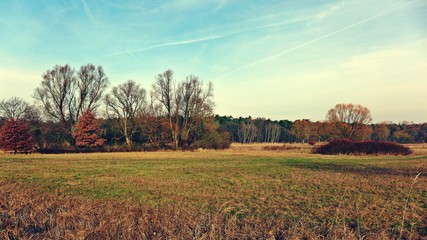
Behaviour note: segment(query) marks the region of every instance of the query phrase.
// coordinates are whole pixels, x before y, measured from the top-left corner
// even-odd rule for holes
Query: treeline
[[[329,120],[312,122],[306,119],[293,121],[285,120],[279,120],[279,121],[262,118],[257,118],[245,117],[234,118],[230,116],[222,116],[216,115],[215,118],[221,131],[229,132],[232,142],[249,143],[266,143],[289,142],[300,142],[314,144],[320,142],[325,142],[342,139],[347,139],[355,141],[366,141],[371,140],[385,142],[412,143],[423,143],[427,142],[427,123],[418,124],[409,122],[396,123],[386,122],[374,124],[348,123],[340,121],[331,121]]]
[[[343,129],[349,129],[346,125],[342,126],[326,121],[321,121],[297,120],[293,122],[288,120],[279,120],[279,121],[262,118],[257,118],[245,117],[234,118],[230,116],[222,116],[216,115],[215,118],[219,124],[219,129],[229,132],[233,142],[247,143],[304,142],[312,143],[330,141],[340,139],[348,139],[363,141],[371,140],[388,142],[409,143],[423,143],[427,142],[427,123],[418,124],[409,122],[393,123],[389,122],[365,125],[359,132],[350,138],[347,137],[346,134],[342,134]]]
[[[287,120],[282,120],[278,121],[262,118],[258,118],[252,119],[252,117],[243,117],[235,118],[231,116],[223,116],[215,115],[215,119],[218,124],[221,131],[228,132],[230,135],[230,139],[232,142],[247,143],[266,143],[287,142],[291,142],[295,141],[295,137],[291,133],[291,129],[294,122]]]
[[[213,116],[213,86],[210,82],[206,84],[196,76],[190,75],[181,81],[175,81],[172,70],[168,70],[155,76],[155,81],[148,90],[135,81],[130,80],[117,86],[113,86],[109,92],[105,93],[110,83],[102,67],[89,64],[82,66],[77,71],[67,64],[62,66],[58,65],[43,73],[40,86],[35,89],[34,94],[35,104],[31,104],[17,97],[9,99],[3,99],[0,103],[0,149],[8,151],[19,151],[28,149],[28,142],[33,143],[33,148],[40,151],[83,150],[113,151],[140,150],[204,148],[227,148],[230,144],[228,133],[222,131],[218,128]],[[21,138],[26,131],[30,133],[31,139],[25,143],[25,149],[12,142]],[[10,138],[14,141],[5,141]]]
[[[173,70],[167,70],[155,76],[153,85],[148,86],[149,90],[132,79],[113,87],[107,92],[110,82],[102,67],[89,64],[82,66],[77,70],[66,64],[62,66],[57,65],[43,73],[40,85],[35,89],[33,97],[35,102],[31,104],[17,97],[0,100],[0,149],[14,152],[36,150],[43,152],[56,151],[119,151],[142,150],[207,148],[221,149],[229,147],[231,142],[249,143],[262,142],[307,142],[311,144],[340,139],[347,139],[355,141],[377,140],[404,143],[414,143],[427,142],[427,123],[417,124],[406,122],[398,124],[392,123],[373,124],[369,108],[360,105],[346,104],[338,104],[327,112],[325,121],[312,122],[306,119],[293,121],[286,120],[274,121],[269,119],[245,117],[235,118],[228,116],[214,116],[213,83],[206,84],[196,76],[190,75],[180,81],[174,80]]]

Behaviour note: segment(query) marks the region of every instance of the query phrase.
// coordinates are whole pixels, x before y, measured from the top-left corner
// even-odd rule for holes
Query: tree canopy
[[[95,110],[99,106],[99,102],[102,97],[103,92],[109,84],[109,82],[103,69],[101,66],[96,67],[90,63],[81,67],[77,73],[70,65],[66,64],[62,66],[57,65],[42,74],[42,81],[39,87],[35,89],[34,98],[43,106],[45,114],[51,119],[59,121],[66,130],[71,134],[73,131],[73,127],[85,109]]]
[[[340,138],[355,139],[358,134],[361,134],[362,131],[366,131],[366,128],[364,128],[364,125],[372,123],[372,119],[369,108],[360,105],[346,104],[338,104],[333,108],[331,108],[328,112],[326,116],[327,121],[333,123],[340,132]]]
[[[122,132],[125,137],[128,146],[132,146],[132,137],[136,130],[137,126],[135,122],[137,116],[139,112],[143,111],[146,103],[146,90],[134,81],[130,80],[125,83],[113,88],[111,92],[105,96],[104,103],[105,101],[107,115],[110,117],[118,120]]]

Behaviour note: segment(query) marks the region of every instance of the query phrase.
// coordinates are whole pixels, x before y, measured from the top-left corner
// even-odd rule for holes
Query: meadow
[[[415,154],[407,156],[329,156],[312,154],[309,145],[288,145],[288,149],[269,147],[267,151],[264,144],[247,145],[233,144],[231,149],[223,150],[172,151],[156,152],[45,155],[36,154],[22,155],[0,155],[0,239],[219,239],[427,239],[427,145],[412,145]]]

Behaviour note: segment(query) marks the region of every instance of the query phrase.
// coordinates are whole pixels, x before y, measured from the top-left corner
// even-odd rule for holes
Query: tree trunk
[[[123,133],[125,137],[126,143],[128,147],[132,147],[132,140],[130,135],[129,137],[128,126],[127,119],[124,119],[123,122]]]
[[[132,147],[132,140],[128,137],[130,136],[125,136],[126,142],[126,144],[130,147]]]

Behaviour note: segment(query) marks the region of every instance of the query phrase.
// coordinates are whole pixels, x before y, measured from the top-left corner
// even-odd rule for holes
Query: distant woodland
[[[325,113],[325,120],[313,122],[307,119],[293,121],[285,120],[272,120],[264,118],[221,116],[214,114],[214,90],[212,82],[204,83],[198,76],[190,75],[181,81],[175,80],[172,69],[156,75],[152,86],[143,86],[131,80],[110,88],[110,82],[102,67],[89,64],[82,66],[77,70],[66,64],[62,66],[57,65],[43,73],[40,85],[33,91],[34,104],[25,101],[18,97],[0,100],[0,149],[13,152],[26,151],[55,152],[68,151],[118,151],[209,148],[219,149],[226,148],[233,142],[247,143],[266,142],[272,143],[283,142],[299,142],[312,144],[339,139],[388,141],[403,143],[418,143],[427,142],[427,123],[417,124],[409,122],[397,123],[386,122],[373,124],[370,111],[367,107],[351,104],[338,104]]]

